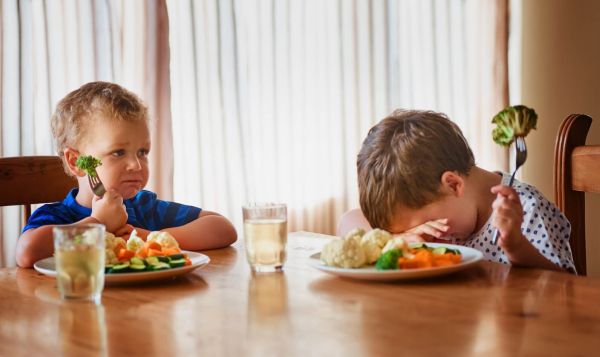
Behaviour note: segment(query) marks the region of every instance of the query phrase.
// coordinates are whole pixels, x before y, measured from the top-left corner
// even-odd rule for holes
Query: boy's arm
[[[523,234],[520,234],[522,238],[514,239],[514,243],[504,243],[504,241],[500,243],[511,263],[516,266],[538,268],[550,270],[563,271],[561,267],[548,260],[545,256],[540,253],[539,250],[532,245]]]
[[[186,224],[181,226],[163,229],[161,230],[169,233],[176,239],[179,244],[181,249],[194,251],[199,250],[214,249],[229,246],[237,240],[237,234],[232,224],[224,217],[217,213],[203,210],[199,214],[198,218]],[[136,227],[137,235],[145,240],[150,232],[145,229]]]
[[[54,251],[53,240],[53,234],[52,230],[55,225],[46,225],[30,229],[22,233],[17,243],[16,262],[19,267],[25,268],[29,268],[33,267],[33,264],[39,260],[52,256]],[[80,221],[73,224],[94,223],[100,223],[94,217],[86,217]]]

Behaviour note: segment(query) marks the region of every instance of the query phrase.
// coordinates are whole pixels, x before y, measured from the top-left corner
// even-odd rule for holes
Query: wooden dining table
[[[545,270],[520,268],[482,261],[464,270],[443,276],[404,281],[380,282],[345,279],[319,271],[309,264],[310,255],[318,251],[332,237],[308,232],[289,233],[286,263],[283,272],[252,274],[247,264],[242,240],[228,248],[202,252],[212,259],[207,266],[176,278],[148,283],[105,286],[100,305],[60,300],[54,279],[30,269],[8,268],[0,269],[0,356],[378,356],[396,355],[439,356],[592,356],[600,354],[600,280]]]

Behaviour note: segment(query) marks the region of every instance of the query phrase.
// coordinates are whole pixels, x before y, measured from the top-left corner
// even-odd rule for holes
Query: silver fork
[[[98,175],[97,176],[97,172],[96,175],[92,176],[88,174],[88,179],[90,186],[92,190],[96,196],[101,197],[105,194],[106,190]]]
[[[512,187],[515,175],[517,171],[525,162],[527,158],[527,149],[526,144],[524,138],[519,136],[515,138],[516,160],[516,166],[511,176],[508,186]],[[492,243],[494,246],[497,242],[498,234],[498,230],[496,229],[492,239]]]

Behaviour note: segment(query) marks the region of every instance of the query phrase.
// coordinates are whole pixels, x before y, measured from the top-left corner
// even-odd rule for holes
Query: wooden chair
[[[57,156],[25,156],[23,157],[14,157],[0,158],[0,206],[24,205],[24,218],[26,223],[31,214],[31,204],[54,202],[62,201],[70,190],[78,185],[75,178],[68,176],[64,171],[61,159]]]
[[[571,232],[570,243],[577,272],[581,275],[586,275],[585,212],[585,193],[600,193],[600,145],[586,145],[586,138],[593,118],[582,114],[571,114],[562,122],[557,137],[555,147],[554,170],[554,184],[555,202],[571,223]]]

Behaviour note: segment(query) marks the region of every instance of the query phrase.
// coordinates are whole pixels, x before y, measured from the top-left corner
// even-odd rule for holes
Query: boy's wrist
[[[529,250],[531,248],[535,249],[529,242],[525,236],[520,232],[519,232],[517,237],[508,241],[510,243],[502,247],[506,254],[512,264],[519,265],[526,264]]]
[[[98,219],[97,218],[92,216],[88,216],[80,221],[80,223],[100,224],[102,224],[102,222]]]
[[[505,244],[503,244],[502,248],[506,254],[508,258],[513,264],[521,261],[522,259],[523,252],[527,251],[527,247],[525,245],[529,244],[529,243],[523,234],[524,233],[518,232],[514,238],[504,240]]]

